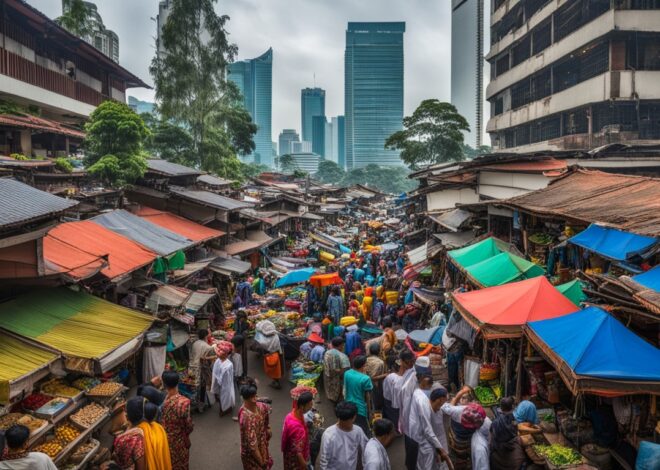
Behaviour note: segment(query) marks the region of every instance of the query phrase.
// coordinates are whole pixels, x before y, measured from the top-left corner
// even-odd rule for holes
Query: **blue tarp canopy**
[[[653,290],[660,293],[660,265],[646,272],[632,277],[632,279],[641,285],[645,287]]]
[[[657,239],[652,237],[643,236],[600,226],[592,223],[587,229],[576,235],[569,240],[572,243],[593,252],[615,261],[625,261],[631,257],[638,254],[642,254],[650,249],[657,243]]]
[[[618,320],[598,307],[589,307],[577,312],[556,318],[528,323],[526,329],[527,336],[537,348],[555,367],[574,394],[585,392],[607,395],[612,395],[660,392],[660,350],[636,335]]]
[[[308,281],[311,277],[316,272],[316,268],[311,267],[309,268],[305,268],[298,270],[290,271],[277,281],[276,287],[281,287],[301,283]]]

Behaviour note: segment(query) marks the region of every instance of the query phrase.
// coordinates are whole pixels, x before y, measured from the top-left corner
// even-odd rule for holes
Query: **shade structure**
[[[192,240],[166,229],[147,220],[137,216],[123,209],[114,210],[114,211],[102,214],[91,219],[94,222],[116,233],[132,240],[157,253],[162,256],[168,256],[180,250],[184,250],[195,244]]]
[[[508,244],[492,237],[482,241],[466,247],[448,252],[449,259],[460,269],[465,273],[472,282],[480,287],[491,287],[525,279],[533,278],[544,274],[543,268],[508,251]]]
[[[658,240],[654,237],[644,236],[600,226],[592,223],[587,229],[581,232],[570,239],[570,243],[574,244],[607,258],[618,261],[624,261],[635,255],[641,255],[653,248],[656,244]]]
[[[108,266],[108,263],[102,255],[87,252],[51,236],[47,235],[43,240],[43,248],[45,267],[47,273],[58,273],[77,281],[86,279],[92,277]]]
[[[0,403],[5,403],[24,392],[29,392],[34,382],[49,374],[49,365],[60,360],[60,354],[48,350],[3,332],[0,336]]]
[[[535,278],[509,284],[468,292],[453,294],[454,304],[465,319],[487,339],[508,338],[515,338],[523,336],[521,326],[530,321],[542,320],[561,316],[575,311],[576,307],[569,299],[562,294],[544,277]]]
[[[571,391],[575,394],[584,392],[605,395],[616,395],[649,393],[660,394],[660,350],[636,335],[610,314],[597,307],[589,307],[583,310],[557,318],[529,323],[525,328],[525,333],[533,344],[558,371]]]
[[[479,263],[466,268],[468,275],[478,284],[483,287],[497,286],[511,282],[542,276],[545,272],[541,267],[531,262],[512,254],[504,252]]]
[[[305,282],[309,280],[316,271],[316,268],[305,268],[297,270],[290,271],[277,281],[276,286],[277,288],[286,286]]]
[[[310,283],[316,287],[326,287],[326,286],[343,284],[342,280],[338,273],[334,272],[336,273],[322,274],[313,276],[309,278]]]
[[[586,296],[583,292],[581,282],[577,279],[576,279],[567,283],[556,286],[557,290],[579,307],[582,301],[586,300]]]
[[[637,275],[633,276],[632,279],[639,284],[649,289],[651,289],[657,292],[660,292],[660,265],[644,273]]]
[[[108,265],[100,270],[101,274],[114,281],[119,280],[134,271],[152,263],[158,257],[155,253],[129,239],[90,221],[80,221],[60,224],[49,231],[48,235],[44,239],[44,257],[47,262],[51,261],[55,264],[64,264],[60,259],[68,257],[67,264],[77,263],[79,267],[85,265],[89,259],[88,253],[100,257],[107,257]],[[66,250],[66,254],[61,252],[60,248],[68,246],[77,248],[77,252],[72,250]],[[49,239],[55,240],[61,243],[50,243]]]
[[[135,213],[140,217],[156,225],[196,242],[200,242],[209,240],[223,236],[224,232],[210,228],[171,213],[154,209],[147,207],[142,207]]]
[[[115,366],[140,347],[142,340],[142,333],[152,324],[152,319],[148,316],[82,292],[78,292],[65,288],[37,290],[4,303],[0,311],[0,327],[16,335],[33,340],[61,353],[65,358],[65,366],[71,370],[87,373],[96,373],[105,371]]]

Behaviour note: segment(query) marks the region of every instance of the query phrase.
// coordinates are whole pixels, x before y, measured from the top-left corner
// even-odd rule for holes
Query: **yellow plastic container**
[[[398,297],[399,295],[397,291],[386,291],[385,295],[387,304],[390,305],[396,305],[398,302]]]
[[[340,319],[340,326],[344,326],[345,327],[353,325],[358,323],[358,319],[353,316],[345,316]]]
[[[330,262],[334,260],[335,258],[336,257],[332,254],[324,251],[320,251],[319,256],[320,261],[326,262]]]

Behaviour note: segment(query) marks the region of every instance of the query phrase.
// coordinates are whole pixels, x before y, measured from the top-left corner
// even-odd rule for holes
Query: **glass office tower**
[[[273,52],[271,48],[262,55],[256,58],[234,63],[229,66],[228,78],[238,86],[244,98],[244,105],[258,129],[254,137],[255,149],[252,154],[242,156],[244,161],[248,163],[252,162],[259,163],[272,167],[273,163],[272,146],[272,70]]]
[[[384,146],[386,139],[395,132],[402,129],[404,82],[404,60],[403,37],[405,30],[405,22],[397,22],[359,23],[349,22],[346,34],[345,67],[345,161],[347,170],[373,164],[393,166],[402,164],[398,151],[385,150]]]
[[[302,140],[313,142],[313,116],[325,116],[325,90],[318,88],[306,88],[301,90],[301,132]]]

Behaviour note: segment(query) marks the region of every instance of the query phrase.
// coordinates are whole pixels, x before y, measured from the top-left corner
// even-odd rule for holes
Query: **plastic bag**
[[[479,377],[480,373],[481,363],[472,359],[466,358],[464,362],[464,384],[474,388],[479,385]]]

